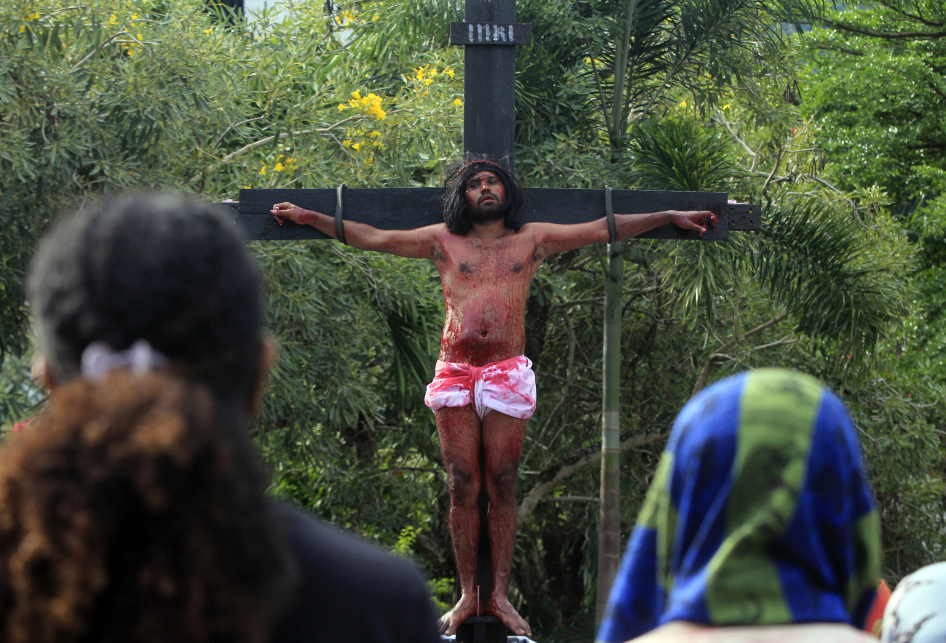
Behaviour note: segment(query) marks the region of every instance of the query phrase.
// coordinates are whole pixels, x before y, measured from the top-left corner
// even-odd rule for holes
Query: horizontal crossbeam
[[[368,224],[381,229],[414,229],[442,222],[441,188],[360,188],[343,190],[343,219]],[[759,205],[728,204],[726,193],[626,190],[612,190],[613,212],[625,214],[643,213],[667,210],[710,210],[717,214],[718,222],[708,230],[702,240],[726,240],[731,230],[756,231],[761,229],[761,209]],[[241,190],[239,204],[233,204],[234,214],[249,240],[284,240],[323,239],[329,237],[310,226],[302,226],[287,222],[281,227],[270,213],[273,204],[288,201],[307,209],[334,216],[337,198],[335,189],[268,189],[264,190]],[[527,188],[524,192],[524,203],[517,219],[523,223],[541,221],[562,224],[573,224],[596,220],[606,216],[604,190]],[[644,238],[681,240],[701,240],[695,232],[683,230],[673,225],[665,225],[640,236]]]

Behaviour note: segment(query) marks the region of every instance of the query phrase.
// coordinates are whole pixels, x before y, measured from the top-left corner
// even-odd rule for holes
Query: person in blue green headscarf
[[[693,398],[678,415],[613,587],[597,642],[618,643],[638,638],[649,643],[679,641],[822,641],[834,643],[876,640],[857,630],[870,608],[880,571],[879,517],[865,473],[853,425],[840,400],[822,384],[809,376],[778,369],[749,371],[718,382]]]

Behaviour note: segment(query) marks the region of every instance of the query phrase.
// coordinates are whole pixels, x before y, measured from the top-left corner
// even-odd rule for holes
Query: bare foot
[[[438,620],[440,633],[449,636],[455,634],[459,625],[468,618],[476,615],[476,600],[474,596],[463,595],[457,604],[449,611]]]
[[[505,596],[499,597],[494,595],[490,600],[486,608],[486,613],[491,614],[499,618],[515,635],[531,637],[532,633],[529,625],[516,611]]]

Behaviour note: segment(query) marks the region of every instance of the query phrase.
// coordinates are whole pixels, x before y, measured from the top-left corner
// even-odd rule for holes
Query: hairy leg
[[[461,589],[461,597],[457,605],[440,619],[440,631],[451,636],[465,619],[476,614],[477,544],[480,526],[477,502],[480,491],[481,477],[479,462],[482,429],[480,420],[471,406],[444,408],[435,412],[441,447],[447,472],[451,500],[450,526]]]
[[[516,498],[516,481],[527,421],[511,417],[496,411],[492,411],[484,417],[482,432],[486,466],[485,479],[489,501],[489,521],[488,526],[492,555],[493,587],[486,610],[500,618],[515,634],[531,636],[531,628],[519,615],[508,601],[509,577],[513,558],[516,532],[518,524]]]

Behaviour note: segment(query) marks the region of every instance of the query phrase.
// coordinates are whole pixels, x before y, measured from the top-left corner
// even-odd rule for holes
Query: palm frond
[[[730,155],[730,143],[690,118],[679,117],[645,122],[633,130],[630,151],[633,165],[628,178],[632,185],[646,189],[680,190],[689,191],[713,190],[724,191],[738,171]]]
[[[763,215],[765,224],[752,253],[752,261],[757,277],[772,297],[784,304],[795,319],[797,330],[817,340],[835,344],[853,359],[865,357],[905,313],[905,285],[902,273],[905,264],[902,256],[886,256],[871,248],[873,241],[848,212],[835,209],[828,205],[787,200],[767,208]]]

